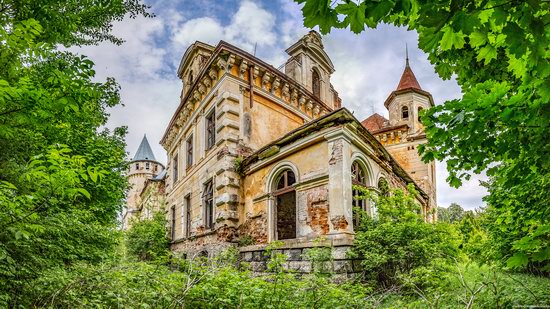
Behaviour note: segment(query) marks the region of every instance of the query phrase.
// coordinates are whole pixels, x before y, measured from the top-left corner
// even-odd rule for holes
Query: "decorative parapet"
[[[185,97],[181,98],[180,104],[169,125],[160,143],[167,149],[175,142],[179,130],[187,124],[195,113],[196,109],[201,107],[203,101],[213,90],[223,75],[227,74],[248,84],[250,83],[250,66],[254,67],[252,74],[252,84],[259,94],[271,95],[286,103],[286,108],[297,112],[304,116],[306,121],[311,121],[331,112],[330,108],[297,82],[267,63],[225,42],[221,42],[217,47],[214,54],[204,66],[197,79]]]

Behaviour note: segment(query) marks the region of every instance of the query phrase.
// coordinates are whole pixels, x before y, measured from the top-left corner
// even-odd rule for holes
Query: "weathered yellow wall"
[[[255,95],[253,107],[249,111],[251,119],[251,127],[250,138],[247,146],[253,149],[258,149],[275,140],[283,136],[294,129],[304,124],[304,119],[280,105],[265,98],[259,95]]]

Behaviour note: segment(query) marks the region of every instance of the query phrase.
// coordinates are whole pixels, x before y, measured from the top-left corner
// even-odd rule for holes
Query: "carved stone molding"
[[[265,72],[262,78],[262,89],[266,90],[269,83],[271,79],[271,74],[267,72]]]
[[[246,60],[242,60],[242,61],[239,67],[239,74],[240,78],[244,78],[244,75],[248,69],[248,62]]]

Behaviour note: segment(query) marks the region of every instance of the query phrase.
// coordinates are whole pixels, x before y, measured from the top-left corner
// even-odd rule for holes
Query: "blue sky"
[[[136,151],[142,136],[146,133],[158,160],[166,163],[166,154],[158,142],[178,104],[181,84],[176,75],[176,69],[186,48],[197,40],[215,45],[222,39],[250,52],[256,47],[256,55],[276,67],[284,63],[286,59],[285,49],[310,30],[303,27],[300,5],[288,0],[254,1],[247,0],[191,1],[177,1],[159,0],[147,1],[156,17],[148,18],[126,19],[114,25],[113,32],[127,41],[121,47],[106,43],[82,48],[78,51],[89,56],[96,64],[97,78],[115,77],[122,87],[121,94],[124,105],[112,109],[108,127],[128,126],[127,147],[130,157]],[[325,49],[333,61],[336,70],[330,80],[343,100],[343,105],[352,111],[358,119],[363,119],[376,112],[387,117],[387,112],[383,105],[385,99],[398,84],[405,62],[405,44],[408,44],[409,55],[411,66],[422,88],[432,94],[437,105],[460,96],[460,89],[455,81],[443,81],[436,74],[426,55],[417,48],[417,33],[401,28],[381,24],[377,29],[370,29],[357,36],[348,30],[336,30],[323,37]],[[459,189],[450,188],[444,181],[448,174],[443,163],[437,164],[438,205],[446,207],[454,201],[469,209],[482,206],[481,197],[487,193],[479,184],[480,177],[474,177]]]

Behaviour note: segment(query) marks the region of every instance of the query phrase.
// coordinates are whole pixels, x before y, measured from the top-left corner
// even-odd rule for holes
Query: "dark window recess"
[[[361,190],[355,188],[358,186],[361,187],[366,188],[366,174],[364,169],[357,160],[352,163],[351,171],[352,175],[352,196],[352,206],[353,222],[354,228],[358,227],[360,223],[361,215],[361,211],[366,211],[366,199],[360,197],[362,194]]]
[[[174,157],[173,162],[173,176],[174,180],[173,181],[174,183],[177,182],[178,178],[178,157],[177,153]]]
[[[190,87],[193,85],[194,78],[193,75],[193,71],[191,70],[188,76],[188,83]]]
[[[206,119],[206,139],[207,137],[206,144],[206,148],[207,150],[212,148],[215,144],[215,111],[212,111]]]
[[[286,170],[278,177],[276,190],[273,194],[276,198],[276,236],[278,240],[288,239],[292,239],[296,238],[296,194],[293,186],[296,182],[294,173],[290,170]]]
[[[312,75],[312,90],[315,97],[320,98],[320,78],[318,72],[315,70],[313,70]]]
[[[204,221],[205,227],[209,229],[213,229],[214,227],[214,216],[213,193],[213,181],[211,180],[204,185],[203,197],[204,213]]]
[[[423,109],[422,107],[418,107],[418,114],[417,112],[418,116],[418,120],[421,124],[422,122],[420,114]]]
[[[146,162],[145,165],[146,170],[149,170],[150,168],[150,163],[148,162]]]
[[[139,163],[136,163],[135,166],[136,170],[139,170]]]
[[[176,208],[174,204],[171,208],[171,239],[174,240],[175,240],[176,228]]]
[[[401,109],[402,117],[402,119],[408,119],[409,115],[409,110],[407,106],[403,106]]]
[[[191,228],[191,199],[190,195],[187,195],[185,198],[185,236],[186,238],[190,236]]]
[[[187,156],[186,167],[188,168],[193,165],[193,137],[192,135],[187,139],[186,144]]]

